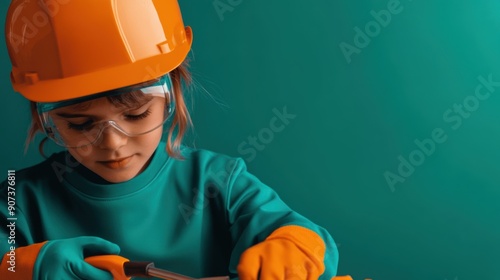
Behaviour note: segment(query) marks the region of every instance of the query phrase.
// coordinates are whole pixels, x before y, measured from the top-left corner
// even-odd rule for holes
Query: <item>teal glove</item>
[[[42,247],[36,261],[33,275],[36,280],[53,280],[58,279],[71,280],[75,279],[98,280],[112,280],[113,278],[109,272],[96,268],[84,261],[84,258],[89,256],[110,254],[119,254],[120,250],[119,246],[101,238],[95,237],[84,236],[74,238],[49,241]]]

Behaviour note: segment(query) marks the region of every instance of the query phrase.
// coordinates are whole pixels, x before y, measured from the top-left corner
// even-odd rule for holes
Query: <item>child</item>
[[[287,207],[272,190],[247,171],[243,161],[204,150],[196,150],[181,145],[182,138],[190,123],[189,114],[183,100],[182,84],[191,81],[185,60],[190,49],[192,38],[191,29],[183,24],[177,1],[173,0],[42,0],[13,0],[7,14],[6,35],[9,54],[13,65],[11,78],[14,89],[30,100],[33,119],[29,140],[39,131],[68,150],[53,155],[40,164],[11,174],[0,187],[0,214],[9,226],[0,228],[1,279],[112,279],[111,274],[87,263],[83,258],[99,255],[121,255],[131,260],[152,261],[158,267],[193,277],[228,275],[232,278],[248,279],[331,279],[336,273],[338,254],[332,237],[323,229]],[[164,126],[168,131],[166,141],[162,140]]]

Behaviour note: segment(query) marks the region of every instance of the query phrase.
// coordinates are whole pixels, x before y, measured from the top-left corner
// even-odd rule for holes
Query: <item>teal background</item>
[[[190,57],[195,82],[192,93],[192,115],[195,127],[186,144],[245,158],[251,171],[276,190],[290,206],[329,230],[338,244],[340,253],[339,275],[351,274],[355,280],[370,278],[376,280],[431,280],[500,279],[500,195],[498,170],[500,134],[499,119],[500,87],[493,87],[494,91],[465,117],[453,112],[454,121],[446,121],[444,113],[473,96],[481,76],[500,82],[500,4],[496,1],[446,1],[402,0],[399,4],[400,13],[392,14],[390,22],[372,37],[367,45],[352,55],[350,64],[338,46],[343,42],[354,46],[355,27],[362,29],[374,19],[371,11],[377,12],[398,1],[273,1],[253,0],[188,1],[181,0],[185,23],[194,29],[194,43]],[[14,94],[9,83],[10,66],[4,43],[1,47],[0,87],[2,145],[0,170],[20,169],[40,161],[35,143],[24,156],[23,147],[29,116],[27,103],[18,94]],[[397,175],[401,157],[408,160],[411,153],[419,149],[414,141],[430,138],[434,129],[442,129],[446,140],[435,147],[403,182],[397,182],[392,189],[383,175],[386,171]],[[250,136],[266,136],[276,111],[284,108],[294,116],[282,131],[276,132],[251,158],[248,141]],[[3,1],[0,5],[2,17],[6,12],[8,1]],[[225,11],[217,13],[216,5],[225,5]]]

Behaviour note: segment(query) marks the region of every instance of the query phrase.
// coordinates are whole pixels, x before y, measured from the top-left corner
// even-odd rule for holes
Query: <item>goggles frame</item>
[[[173,84],[169,73],[156,79],[143,83],[103,92],[79,98],[54,102],[36,103],[37,112],[43,131],[47,137],[53,141],[58,145],[67,148],[78,148],[96,144],[102,139],[102,135],[105,129],[112,127],[128,137],[133,137],[143,135],[153,131],[164,125],[171,117],[175,110],[175,98]],[[163,121],[156,126],[144,132],[136,133],[132,133],[125,131],[115,120],[107,120],[98,122],[98,131],[93,137],[94,139],[87,138],[88,143],[75,145],[70,145],[66,143],[49,114],[52,110],[85,102],[104,97],[109,97],[131,92],[133,91],[140,91],[146,95],[165,98],[165,104]],[[164,91],[161,93],[157,92],[159,87]],[[86,132],[82,132],[82,136],[85,136]]]

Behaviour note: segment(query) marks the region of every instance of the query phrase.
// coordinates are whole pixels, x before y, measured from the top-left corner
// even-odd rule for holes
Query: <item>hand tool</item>
[[[211,277],[205,278],[193,278],[161,269],[155,267],[153,262],[138,262],[134,261],[132,262],[125,258],[117,255],[102,255],[100,256],[94,256],[85,258],[85,261],[98,268],[109,271],[113,274],[114,280],[129,280],[132,276],[145,277],[156,277],[161,279],[174,280],[230,280],[228,276]],[[332,278],[332,280],[352,280],[351,276],[337,276]]]
[[[102,255],[96,256],[85,258],[86,262],[98,268],[109,271],[113,276],[114,280],[126,280],[131,279],[132,276],[145,277],[156,277],[161,279],[174,280],[229,280],[228,276],[201,278],[193,278],[161,269],[155,267],[153,262],[142,262],[130,261],[126,258],[116,255]]]

